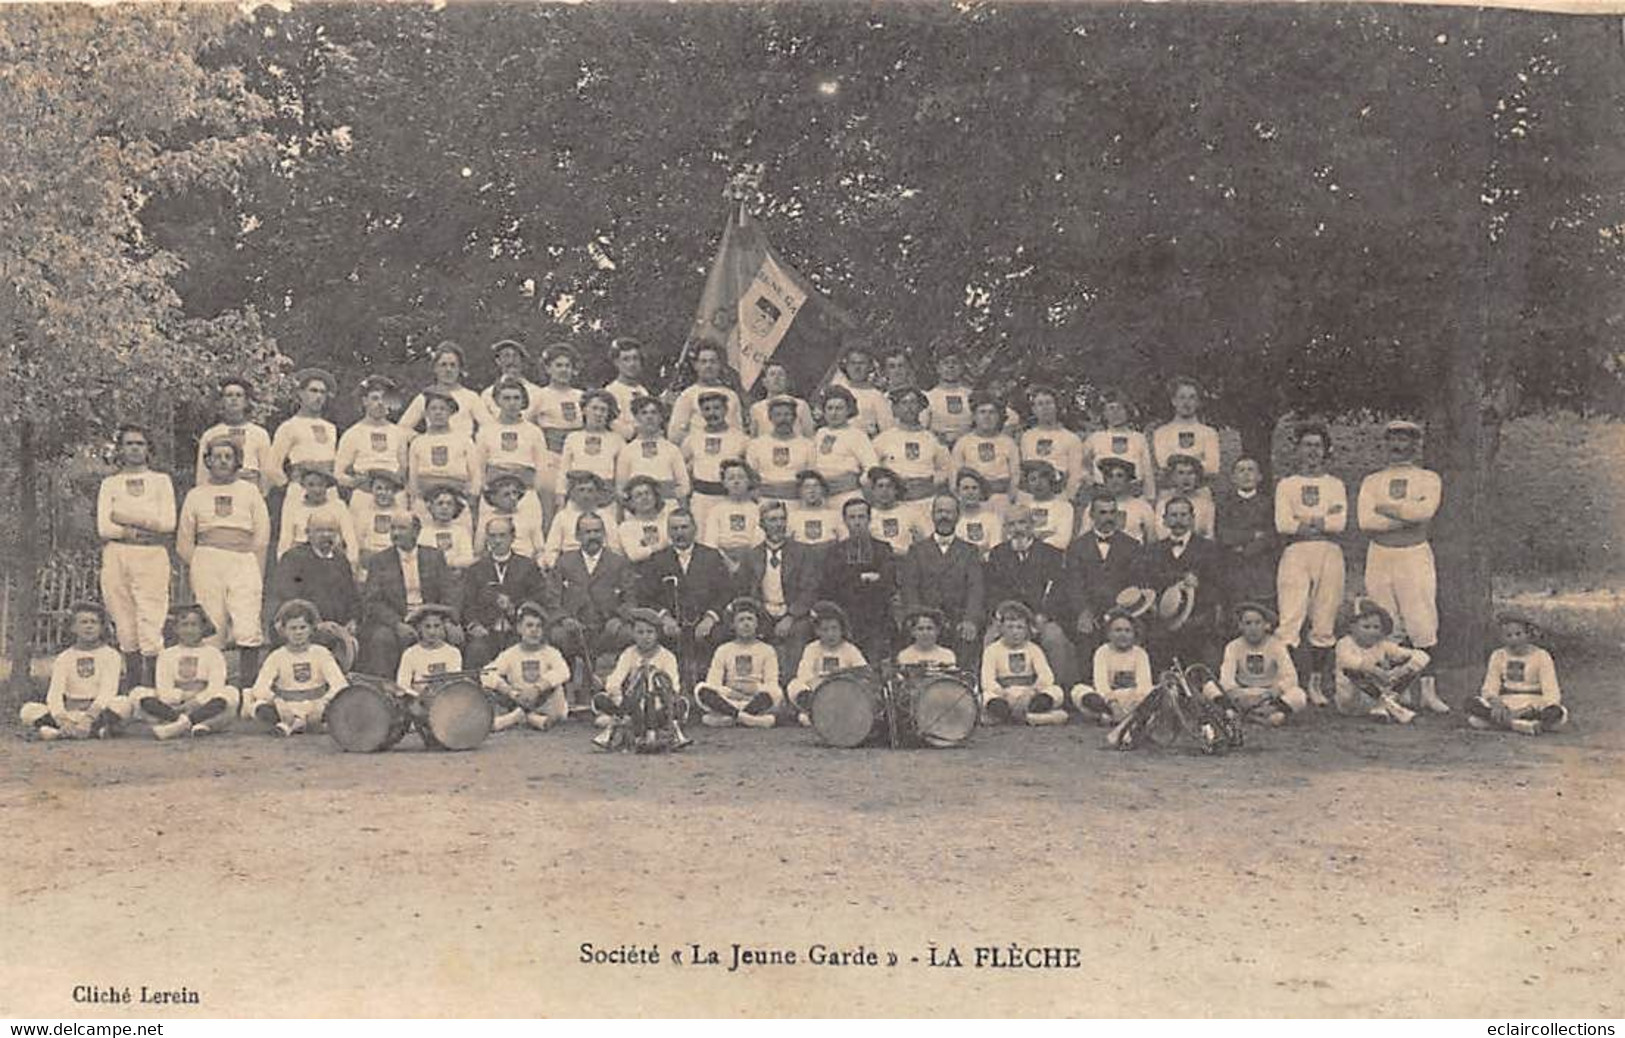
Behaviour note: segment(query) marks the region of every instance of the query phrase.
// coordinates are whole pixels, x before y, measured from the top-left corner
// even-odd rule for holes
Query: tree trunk
[[[1479,665],[1489,650],[1492,625],[1492,571],[1488,528],[1494,517],[1493,467],[1500,440],[1500,420],[1486,414],[1478,365],[1478,345],[1465,327],[1463,339],[1452,349],[1450,373],[1434,403],[1428,421],[1427,464],[1442,476],[1443,500],[1432,529],[1438,576],[1438,600],[1441,624],[1438,654],[1444,667]]]
[[[10,489],[18,508],[18,525],[10,558],[13,586],[8,629],[10,674],[3,716],[14,716],[18,707],[32,695],[31,644],[38,610],[37,591],[42,558],[39,533],[37,437],[32,422],[23,419],[17,423],[16,486]]]

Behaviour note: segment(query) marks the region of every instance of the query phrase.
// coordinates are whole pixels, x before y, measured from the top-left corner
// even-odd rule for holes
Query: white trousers
[[[194,554],[190,570],[190,581],[194,596],[216,629],[212,642],[222,648],[233,644],[243,647],[258,647],[264,644],[262,617],[263,578],[257,557],[251,553],[200,546]]]
[[[1376,603],[1388,611],[1395,623],[1395,638],[1406,634],[1416,648],[1429,649],[1437,645],[1438,619],[1436,599],[1437,578],[1433,550],[1426,542],[1406,547],[1388,547],[1373,542],[1368,547],[1365,569],[1366,594]]]
[[[168,551],[163,545],[142,545],[108,541],[103,547],[100,580],[103,601],[116,628],[119,650],[125,653],[139,652],[154,657],[164,648],[163,629],[169,607],[171,570]]]
[[[1336,623],[1343,596],[1345,578],[1344,557],[1340,546],[1330,541],[1298,541],[1287,546],[1280,559],[1277,582],[1280,621],[1277,633],[1286,645],[1295,648],[1299,646],[1305,621],[1309,623],[1309,643],[1316,648],[1330,648],[1336,645]]]

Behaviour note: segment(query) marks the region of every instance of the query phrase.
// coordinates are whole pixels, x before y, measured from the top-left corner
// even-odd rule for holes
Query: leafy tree
[[[1087,408],[1102,384],[1130,387],[1151,420],[1165,413],[1162,381],[1178,371],[1199,374],[1214,392],[1213,414],[1264,459],[1281,416],[1409,413],[1429,420],[1431,459],[1446,475],[1448,506],[1438,528],[1449,647],[1475,655],[1489,596],[1482,523],[1493,521],[1493,460],[1500,424],[1529,407],[1618,407],[1619,268],[1625,235],[1617,23],[1614,19],[1399,7],[779,4],[755,6],[303,6],[237,27],[218,50],[273,102],[280,164],[236,193],[192,194],[161,231],[197,259],[182,283],[211,305],[255,304],[292,354],[330,361],[351,379],[374,367],[421,380],[424,348],[446,336],[477,346],[503,335],[596,342],[630,332],[673,355],[682,342],[724,209],[719,194],[730,173],[758,162],[765,169],[759,208],[778,249],[866,324],[872,338],[927,354],[943,338],[976,344],[990,373],[1057,382]]]
[[[148,421],[162,440],[169,410],[227,370],[269,378],[282,362],[252,309],[187,312],[174,285],[185,261],[153,242],[141,220],[148,200],[197,187],[230,191],[244,170],[267,159],[272,139],[255,125],[267,108],[231,68],[205,68],[195,58],[230,17],[219,9],[176,9],[144,5],[131,8],[15,7],[0,16],[0,145],[0,207],[7,231],[0,239],[0,327],[4,327],[0,395],[14,468],[6,471],[5,497],[18,508],[8,547],[19,589],[11,638],[13,689],[26,688],[35,585],[42,552],[38,540],[40,475],[82,447],[105,437],[119,420]]]

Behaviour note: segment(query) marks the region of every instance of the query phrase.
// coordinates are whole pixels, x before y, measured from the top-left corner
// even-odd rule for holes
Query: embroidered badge
[[[217,495],[213,497],[214,515],[218,518],[232,517],[234,510],[232,497],[228,495]]]
[[[383,432],[372,432],[369,437],[370,441],[371,450],[375,452],[382,452],[387,450],[389,446],[389,438],[387,433]]]
[[[539,660],[521,660],[521,677],[524,682],[533,684],[540,681],[541,675],[541,664]]]

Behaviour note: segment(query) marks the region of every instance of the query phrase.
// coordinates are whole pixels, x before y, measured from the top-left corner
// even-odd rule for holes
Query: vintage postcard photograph
[[[1625,6],[1070,2],[282,3],[0,4],[0,1016],[20,1022],[430,1018],[1154,1018],[1567,1021],[1599,1036],[1625,1013],[1625,699]]]

